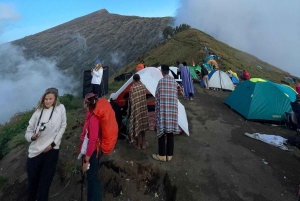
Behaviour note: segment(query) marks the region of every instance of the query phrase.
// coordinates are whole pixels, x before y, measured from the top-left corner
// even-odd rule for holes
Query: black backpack
[[[300,148],[300,136],[296,135],[298,136],[292,136],[288,137],[288,143],[293,146],[296,146],[299,150]]]

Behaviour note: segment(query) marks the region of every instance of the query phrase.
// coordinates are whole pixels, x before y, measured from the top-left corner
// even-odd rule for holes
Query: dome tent
[[[250,78],[252,79],[243,82],[239,84],[233,92],[229,95],[225,101],[225,104],[229,105],[233,109],[249,120],[257,120],[276,121],[280,121],[285,120],[285,113],[292,111],[290,104],[290,102],[295,100],[296,94],[295,90],[288,86],[275,83],[264,79],[258,78]]]
[[[209,81],[208,79],[208,84],[209,88],[217,88],[219,89],[233,91],[234,89],[234,85],[232,81],[228,75],[225,72],[218,70],[214,71],[211,71],[208,75]],[[204,82],[203,79],[200,83],[200,85],[204,86]]]

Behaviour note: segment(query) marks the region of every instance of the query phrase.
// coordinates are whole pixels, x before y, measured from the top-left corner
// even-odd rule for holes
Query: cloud
[[[279,0],[266,1],[252,0],[232,0],[228,1],[220,0],[212,0],[208,1],[200,0],[180,0],[180,6],[177,10],[175,23],[178,24],[186,23],[212,36],[217,39],[230,45],[236,48],[254,55],[263,60],[295,75],[300,76],[300,71],[298,70],[297,59],[300,54],[300,11],[300,1],[294,0],[285,1]]]
[[[6,20],[18,20],[20,17],[19,13],[16,12],[14,8],[14,5],[11,3],[6,4],[2,3],[0,3],[0,22]]]
[[[18,47],[8,43],[0,45],[0,61],[1,59],[0,68],[0,108],[1,110],[0,123],[7,122],[14,114],[28,110],[29,110],[35,107],[40,97],[47,88],[54,87],[59,88],[59,94],[62,95],[66,93],[71,93],[75,88],[73,78],[69,75],[63,74],[56,66],[56,61],[51,59],[43,58],[25,59],[23,52],[24,48]]]
[[[0,36],[2,35],[4,31],[8,29],[11,25],[11,21],[15,21],[19,19],[20,17],[20,16],[14,9],[14,7],[12,3],[5,4],[0,2]],[[5,42],[0,39],[0,43]]]

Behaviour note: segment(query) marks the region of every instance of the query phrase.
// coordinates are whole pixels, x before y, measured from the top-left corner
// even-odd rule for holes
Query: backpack
[[[95,116],[96,116],[99,121],[100,127],[99,135],[99,139],[97,141],[97,146],[96,144],[97,152],[97,156],[100,151],[100,148],[104,154],[109,154],[113,150],[117,140],[118,134],[118,126],[115,115],[114,111],[111,106],[107,99],[103,98],[99,98],[97,102],[94,111],[93,111]]]

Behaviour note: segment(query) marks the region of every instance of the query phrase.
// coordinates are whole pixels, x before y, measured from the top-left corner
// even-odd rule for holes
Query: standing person
[[[231,80],[232,80],[233,73],[230,67],[228,73],[228,74]]]
[[[169,161],[172,159],[174,147],[174,133],[179,133],[178,118],[178,105],[177,88],[177,84],[175,80],[169,74],[169,66],[163,64],[161,67],[163,77],[158,83],[155,94],[155,109],[156,129],[158,140],[158,154],[152,154],[153,159],[160,161]],[[166,138],[167,136],[167,146],[165,143]]]
[[[178,79],[181,79],[181,72],[183,65],[182,63],[178,62],[179,63],[178,66]]]
[[[194,94],[194,87],[192,77],[189,69],[186,62],[182,62],[183,66],[181,70],[182,83],[184,88],[184,94],[186,99],[193,100]]]
[[[102,65],[100,61],[101,60],[96,60],[94,64],[95,66],[92,70],[91,68],[92,79],[91,84],[92,82],[92,91],[95,95],[96,93],[98,97],[101,97],[100,90],[100,86],[102,81],[103,71]]]
[[[28,201],[47,201],[49,196],[49,190],[55,173],[59,155],[59,148],[63,134],[66,128],[66,113],[64,105],[59,103],[58,94],[58,90],[55,88],[49,88],[44,93],[40,99],[34,113],[29,121],[25,136],[26,140],[31,143],[28,150],[29,153],[27,161],[28,187]]]
[[[295,101],[290,103],[293,111],[295,113],[297,121],[297,135],[300,136],[300,94],[298,94],[296,95],[296,99]]]
[[[83,161],[82,168],[83,173],[87,172],[88,187],[87,194],[87,201],[102,201],[101,192],[101,188],[100,183],[98,177],[98,170],[100,162],[100,158],[102,154],[102,151],[98,157],[97,148],[97,142],[99,135],[99,121],[93,112],[96,106],[98,99],[96,94],[90,93],[85,96],[84,107],[87,111],[85,121],[83,124],[83,130],[80,136],[81,144],[81,150],[85,149],[84,150],[85,154],[83,157]],[[87,139],[84,138],[89,138]]]
[[[202,66],[201,64],[201,75],[205,85],[206,89],[209,89],[208,80],[208,71],[203,64]]]
[[[297,82],[296,87],[295,89],[298,94],[300,94],[300,82]]]
[[[133,77],[133,84],[130,90],[129,101],[130,99],[130,115],[129,119],[130,121],[130,126],[129,133],[132,140],[136,138],[136,144],[133,144],[135,148],[140,149],[145,149],[149,145],[148,144],[145,139],[145,131],[149,129],[148,114],[146,95],[146,87],[141,83],[139,74],[135,74]]]
[[[250,75],[248,71],[244,70],[243,71],[243,79],[245,80],[249,80],[250,79]]]
[[[143,61],[137,65],[136,68],[136,72],[137,72],[145,68],[144,62]]]

